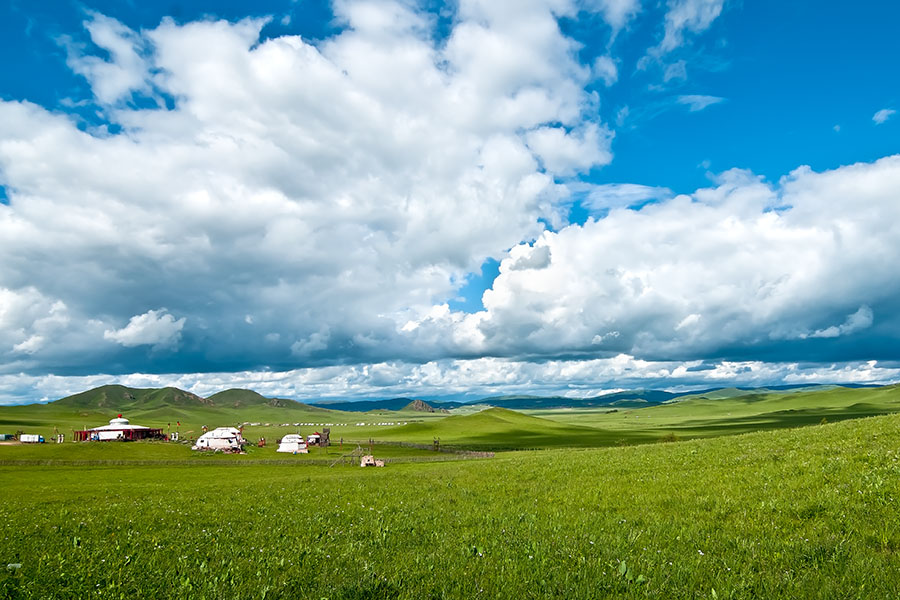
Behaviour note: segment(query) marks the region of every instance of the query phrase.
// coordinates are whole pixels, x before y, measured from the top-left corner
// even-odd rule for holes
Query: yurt
[[[307,444],[302,435],[298,434],[287,434],[281,440],[277,452],[290,453],[308,453],[308,449]]]
[[[110,420],[108,425],[101,426],[89,429],[74,432],[74,441],[121,441],[160,438],[164,437],[162,429],[130,424],[129,420],[120,414],[115,418]]]
[[[191,448],[194,450],[213,450],[240,451],[244,442],[240,429],[232,427],[221,427],[205,433],[198,438],[196,444]]]

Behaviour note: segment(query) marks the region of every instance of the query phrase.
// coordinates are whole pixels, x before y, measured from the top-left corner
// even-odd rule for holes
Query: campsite
[[[294,422],[307,408],[280,403],[283,418],[266,420],[252,407],[230,407],[232,419],[260,424],[242,427],[248,442],[242,454],[192,451],[190,439],[0,445],[1,558],[13,567],[0,572],[0,590],[5,597],[39,598],[78,595],[168,597],[173,593],[194,597],[300,598],[545,597],[673,597],[689,592],[696,596],[791,598],[801,595],[841,595],[848,590],[864,590],[867,597],[884,597],[900,583],[893,555],[900,544],[900,518],[895,508],[900,489],[900,407],[900,389],[892,387],[828,388],[732,397],[698,423],[698,405],[710,404],[706,397],[633,409],[541,409],[542,416],[501,408],[418,417],[406,411],[365,413],[312,410],[331,425],[331,446],[308,446],[308,453],[280,452],[281,444],[255,445],[257,437],[299,443]],[[53,430],[50,422],[39,424],[41,412],[62,420],[66,401],[59,405],[1,408],[0,420],[7,429],[24,413],[35,432]],[[178,409],[182,431],[218,412],[211,405]],[[359,469],[360,459],[372,454],[386,465],[381,469]],[[96,403],[108,404],[111,389],[93,393]],[[132,402],[133,422],[160,425],[143,417]],[[95,410],[82,397],[74,409],[82,414]],[[150,411],[163,416],[159,403],[149,400]],[[444,452],[425,444],[439,437]],[[117,390],[124,395],[141,395],[141,390]]]

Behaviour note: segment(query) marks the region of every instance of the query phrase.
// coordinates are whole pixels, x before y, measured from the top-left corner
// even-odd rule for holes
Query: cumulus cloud
[[[561,180],[610,162],[612,133],[597,117],[597,98],[585,90],[595,75],[577,60],[578,45],[558,28],[560,15],[574,16],[577,8],[564,0],[526,3],[468,0],[459,4],[449,35],[436,42],[432,19],[408,3],[346,0],[333,5],[343,30],[315,44],[293,35],[259,39],[264,20],[176,22],[166,18],[157,27],[135,32],[113,19],[92,13],[84,24],[92,45],[69,39],[69,66],[89,82],[97,108],[120,132],[96,134],[79,128],[72,118],[27,102],[0,101],[0,166],[9,201],[0,205],[0,287],[24,299],[14,318],[0,327],[2,369],[93,369],[112,361],[125,370],[141,370],[155,347],[175,348],[179,334],[187,342],[169,357],[153,355],[155,369],[176,369],[188,352],[194,369],[264,365],[284,369],[317,362],[379,360],[397,352],[421,361],[433,350],[398,346],[398,326],[455,296],[467,273],[549,226],[563,227],[570,193]],[[40,323],[57,300],[64,305],[69,324]],[[146,311],[164,305],[172,312]]]
[[[434,20],[407,2],[344,0],[333,5],[340,32],[314,43],[296,36],[260,37],[265,20],[174,22],[136,32],[105,16],[91,13],[84,25],[91,44],[65,40],[70,68],[91,84],[91,103],[112,128],[80,128],[73,117],[24,101],[0,100],[0,165],[6,197],[0,207],[0,376],[49,378],[60,372],[85,375],[80,381],[171,382],[198,389],[232,382],[301,394],[357,395],[413,385],[488,388],[531,381],[557,390],[567,376],[585,389],[622,382],[737,378],[869,377],[865,362],[839,372],[784,367],[803,356],[846,364],[865,355],[881,359],[900,329],[898,282],[888,266],[898,262],[900,156],[818,173],[802,167],[775,184],[738,170],[721,173],[711,187],[684,194],[633,183],[585,183],[576,179],[611,162],[614,133],[601,119],[597,78],[610,85],[619,77],[612,54],[581,65],[582,47],[560,29],[559,18],[575,18],[582,6],[565,0],[459,2],[449,30],[436,36]],[[661,61],[719,17],[722,2],[671,0],[656,57]],[[467,277],[489,257],[500,261],[500,274],[482,297],[484,310],[469,314],[449,308]],[[640,3],[611,0],[590,4],[614,29],[626,27]],[[677,98],[691,110],[702,110],[722,98],[696,95]],[[591,215],[584,224],[567,224],[569,209],[578,201]],[[113,364],[118,372],[154,371],[176,375],[93,375]],[[184,367],[207,372],[236,371],[236,376],[177,375]],[[630,109],[622,105],[615,121],[624,126]],[[759,357],[781,361],[770,370]]]
[[[606,128],[591,123],[577,131],[569,131],[559,127],[543,127],[532,130],[526,136],[528,147],[542,162],[547,172],[563,176],[569,176],[588,170],[592,167],[608,164],[613,159],[609,149],[612,132]]]
[[[186,318],[177,319],[163,309],[158,310],[150,310],[143,314],[133,316],[125,327],[117,330],[104,330],[104,338],[118,343],[126,347],[149,345],[156,349],[173,348],[179,343]]]
[[[891,109],[882,109],[873,114],[872,120],[877,124],[882,124],[892,117],[896,112],[895,110]]]
[[[612,353],[659,359],[719,359],[729,356],[850,357],[889,356],[892,350],[878,339],[893,339],[900,324],[894,311],[885,322],[874,321],[875,306],[897,306],[900,288],[890,266],[900,260],[900,250],[895,242],[900,213],[895,191],[900,188],[900,155],[867,164],[859,164],[821,173],[801,167],[775,187],[744,171],[729,171],[718,177],[717,186],[634,208],[612,208],[606,217],[541,235],[533,246],[547,249],[552,258],[542,270],[515,269],[525,251],[517,245],[500,264],[500,274],[483,297],[484,311],[465,316],[452,314],[413,333],[424,338],[429,328],[446,328],[443,334],[432,332],[432,338],[453,337],[472,352],[503,355],[513,349],[520,354],[551,356],[566,354],[602,355]],[[822,328],[836,313],[850,316],[839,326]],[[872,330],[871,336],[850,336],[865,329]]]
[[[677,98],[678,103],[688,106],[690,112],[696,112],[701,111],[710,106],[724,101],[724,98],[706,95],[682,95]]]
[[[533,246],[524,244],[517,247],[510,252],[511,263],[509,269],[516,270],[543,269],[550,265],[551,259],[550,249],[546,246]]]

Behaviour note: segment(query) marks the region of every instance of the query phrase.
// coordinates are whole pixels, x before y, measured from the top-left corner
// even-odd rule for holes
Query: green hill
[[[490,449],[494,450],[563,447],[593,447],[610,445],[614,440],[608,432],[600,429],[560,423],[502,408],[490,408],[473,414],[450,416],[420,423],[413,423],[401,428],[392,429],[379,434],[379,440],[408,441],[418,443],[430,443],[436,438],[445,446],[457,446],[476,449]]]
[[[272,403],[277,401],[271,400],[254,391],[245,389],[229,389],[209,396],[207,399],[212,405],[219,407],[231,407],[235,408],[268,405],[277,405]]]
[[[604,414],[594,411],[535,411],[534,414],[561,422],[583,424],[620,432],[624,437],[655,432],[658,437],[671,434],[681,438],[692,438],[734,434],[769,429],[780,429],[871,416],[900,412],[900,385],[855,388],[834,386],[796,389],[791,391],[765,389],[746,393],[737,393],[733,390],[723,389],[721,394],[686,397],[678,401],[650,407],[612,412]]]
[[[70,407],[80,409],[99,409],[107,411],[120,411],[148,409],[166,406],[183,407],[194,407],[211,406],[213,402],[191,393],[172,387],[168,387],[160,389],[144,389],[130,388],[119,385],[106,385],[61,399],[51,403],[57,407]]]

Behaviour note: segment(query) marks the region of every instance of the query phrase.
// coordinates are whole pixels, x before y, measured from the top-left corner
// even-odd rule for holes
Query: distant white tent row
[[[232,427],[221,427],[205,433],[198,438],[196,444],[191,448],[194,450],[211,450],[240,451],[245,442],[239,429]]]
[[[277,452],[292,453],[308,453],[308,449],[307,444],[302,435],[298,434],[287,434],[281,440]]]

